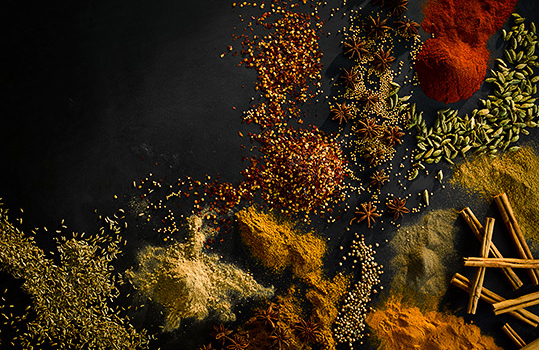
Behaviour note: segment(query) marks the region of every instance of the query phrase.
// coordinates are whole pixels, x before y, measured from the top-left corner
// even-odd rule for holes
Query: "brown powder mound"
[[[274,216],[258,211],[254,206],[237,212],[236,216],[243,241],[249,246],[253,255],[261,261],[263,265],[279,273],[285,268],[290,266],[295,276],[308,285],[305,296],[312,306],[311,318],[319,324],[324,349],[335,349],[336,343],[331,330],[331,326],[339,313],[338,306],[349,286],[349,277],[338,274],[330,281],[322,271],[323,264],[322,260],[326,252],[326,245],[324,240],[311,233],[296,233],[292,222],[278,222]]]
[[[539,243],[539,233],[536,229],[539,225],[539,156],[530,146],[495,158],[491,158],[486,156],[478,157],[458,165],[453,178],[453,183],[458,183],[472,190],[481,194],[489,201],[496,195],[502,192],[506,192],[525,236],[533,240],[535,244]]]
[[[318,283],[313,283],[311,288],[306,291],[306,299],[312,304],[312,319],[316,320],[320,326],[320,334],[323,339],[324,349],[335,349],[336,343],[331,328],[339,312],[338,306],[344,295],[347,291],[350,285],[348,277],[338,274],[331,281],[324,279],[319,280]]]
[[[463,319],[455,316],[434,311],[421,312],[419,308],[405,305],[397,301],[389,301],[382,310],[378,310],[368,315],[367,324],[373,329],[373,333],[382,343],[380,349],[399,350],[421,349],[426,350],[501,350],[490,336],[482,335],[479,328],[474,325],[465,323]]]

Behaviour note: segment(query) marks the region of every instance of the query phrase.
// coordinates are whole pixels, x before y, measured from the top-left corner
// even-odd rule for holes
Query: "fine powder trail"
[[[429,0],[424,8],[424,19],[422,23],[423,29],[434,36],[427,40],[418,54],[415,66],[421,86],[426,95],[435,100],[447,103],[452,103],[468,98],[478,90],[485,78],[490,54],[486,46],[489,37],[499,29],[512,12],[517,0]]]

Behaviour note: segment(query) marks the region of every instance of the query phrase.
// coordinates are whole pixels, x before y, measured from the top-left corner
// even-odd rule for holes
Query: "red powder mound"
[[[452,103],[462,99],[466,99],[479,89],[486,75],[488,57],[489,53],[486,47],[473,47],[457,39],[452,42],[444,38],[434,38],[426,41],[422,50],[418,54],[415,68],[419,78],[421,86],[426,95],[436,100],[448,103]]]
[[[485,77],[489,55],[486,44],[490,36],[500,28],[513,10],[517,0],[428,0],[424,12],[423,29],[433,34],[433,38],[427,40],[422,49],[418,54],[415,66],[421,86],[428,97],[447,103],[452,103],[469,97],[478,90]]]

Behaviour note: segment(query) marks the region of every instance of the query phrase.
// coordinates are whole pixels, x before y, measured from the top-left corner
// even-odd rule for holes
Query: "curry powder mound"
[[[336,344],[331,328],[338,314],[338,306],[350,284],[350,278],[338,273],[333,279],[329,279],[323,272],[323,259],[326,252],[326,244],[324,240],[311,232],[303,233],[298,233],[290,221],[279,222],[273,215],[259,211],[253,206],[240,211],[236,215],[240,233],[243,240],[249,247],[253,255],[260,260],[263,265],[277,273],[282,272],[285,268],[290,267],[294,275],[308,286],[304,296],[311,305],[311,318],[319,324],[322,341],[324,349],[335,349]]]

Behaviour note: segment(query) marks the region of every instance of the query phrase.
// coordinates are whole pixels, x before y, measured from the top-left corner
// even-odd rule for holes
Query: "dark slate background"
[[[249,154],[239,146],[248,142],[237,134],[257,130],[241,122],[241,111],[248,108],[251,97],[257,95],[253,89],[255,71],[236,66],[239,57],[220,57],[229,44],[238,49],[239,42],[232,42],[233,27],[242,28],[238,13],[249,16],[251,10],[232,11],[231,1],[215,0],[193,1],[96,0],[43,2],[36,4],[23,1],[4,0],[0,16],[0,34],[3,49],[0,58],[0,145],[2,152],[0,171],[0,197],[13,214],[19,207],[24,209],[24,222],[27,227],[45,226],[56,228],[63,217],[71,230],[90,231],[95,229],[94,207],[106,215],[125,205],[132,194],[131,183],[151,173],[169,181],[187,176],[202,180],[206,174],[216,177],[219,173],[224,181],[237,181],[245,165],[240,158]],[[353,63],[342,56],[337,30],[348,23],[339,15],[335,15],[325,28],[332,35],[322,37],[320,43],[324,56],[323,87],[327,95],[336,94],[330,79],[338,77],[340,67],[350,67]],[[467,206],[473,198],[457,189],[443,188],[431,177],[422,176],[408,188],[413,193],[427,188],[435,193],[432,208]],[[195,349],[207,339],[207,332],[212,322],[200,325],[186,322],[178,332],[159,337],[162,349]],[[328,271],[336,271],[340,253],[333,248],[350,243],[350,235],[343,233],[352,214],[350,210],[343,219],[330,226],[320,224],[318,230],[331,238]],[[126,235],[129,243],[123,264],[129,266],[138,247],[157,240],[149,227],[133,225]],[[487,305],[482,305],[473,320],[496,338],[499,344],[510,350],[511,346],[499,328],[502,318],[493,320]],[[370,243],[382,243],[377,258],[386,265],[392,254],[383,241],[392,236],[393,226],[386,223],[368,231],[360,227]],[[325,102],[310,107],[304,123],[316,125],[327,131],[337,131]],[[242,266],[253,268],[238,242],[223,247],[224,252]],[[417,87],[413,99],[427,115],[445,105],[426,98]],[[532,20],[538,21],[539,6],[534,0],[520,0],[516,10]],[[467,298],[464,293],[451,289],[447,300],[451,308],[459,310],[465,307]],[[150,312],[134,315],[136,324],[153,327],[161,321]],[[465,112],[474,108],[478,98],[488,93],[486,86],[470,99],[453,105]],[[410,1],[408,16],[421,22],[420,1]],[[499,36],[494,36],[489,43],[494,58],[503,48]],[[527,340],[535,339],[539,333],[512,322]],[[262,273],[256,274],[265,283],[286,284]],[[493,207],[476,205],[476,211],[481,218]],[[386,188],[397,195],[406,193],[393,183]],[[368,2],[349,2],[346,9],[360,5],[369,8]],[[469,237],[463,237],[461,243],[473,253],[478,247],[468,247]],[[382,279],[387,286],[392,277],[388,267]],[[441,167],[448,174],[448,166],[440,165],[431,167],[431,174]],[[496,275],[490,281],[487,276],[487,285],[497,285]],[[418,215],[405,218],[404,224],[416,220]],[[538,134],[533,130],[527,140],[534,140]],[[8,276],[2,276],[4,283],[12,283]],[[352,198],[349,204],[354,207],[358,201]],[[406,145],[414,145],[410,136]],[[329,5],[340,6],[332,0]],[[404,145],[398,155],[404,154]]]

